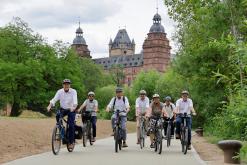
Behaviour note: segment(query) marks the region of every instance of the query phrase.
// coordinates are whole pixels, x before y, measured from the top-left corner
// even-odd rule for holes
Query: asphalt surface
[[[129,134],[128,137],[127,143],[129,146],[128,148],[124,148],[121,152],[115,153],[114,148],[114,144],[113,137],[97,140],[93,146],[84,147],[80,144],[77,144],[73,152],[69,153],[66,148],[63,148],[58,155],[53,155],[53,153],[49,152],[19,159],[6,163],[6,165],[21,165],[19,164],[28,165],[48,165],[52,164],[61,165],[85,164],[92,165],[140,165],[167,165],[171,164],[174,165],[201,165],[205,164],[199,157],[195,150],[193,148],[185,155],[181,152],[181,148],[180,141],[173,139],[169,148],[166,147],[166,140],[163,141],[163,150],[161,155],[155,153],[153,149],[149,148],[150,142],[148,137],[146,140],[146,144],[145,148],[141,149],[139,145],[136,145],[136,134]]]

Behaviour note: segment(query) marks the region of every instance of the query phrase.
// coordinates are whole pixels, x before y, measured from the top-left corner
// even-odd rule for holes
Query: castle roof
[[[123,44],[130,48],[132,48],[132,43],[126,30],[127,29],[120,29],[117,34],[114,40],[113,41],[112,43],[111,39],[109,43],[111,46],[111,48],[120,48],[120,44]]]
[[[165,29],[164,28],[162,24],[161,26],[161,16],[157,13],[156,13],[153,18],[153,25],[151,27],[149,31],[151,33],[165,33]]]
[[[110,69],[112,66],[117,65],[121,65],[125,68],[130,67],[135,67],[142,66],[143,64],[143,54],[141,53],[142,54],[128,55],[114,56],[110,57],[94,59],[94,62],[97,64],[103,65],[104,69]]]

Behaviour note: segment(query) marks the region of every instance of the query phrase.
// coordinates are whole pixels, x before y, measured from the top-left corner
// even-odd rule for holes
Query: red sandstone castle
[[[164,28],[161,24],[161,17],[157,12],[153,18],[153,24],[150,29],[148,35],[143,44],[143,49],[140,54],[135,54],[135,44],[134,39],[131,41],[127,33],[126,29],[120,29],[117,34],[114,40],[110,39],[109,46],[109,57],[103,58],[93,59],[95,63],[103,66],[105,70],[109,70],[112,66],[121,65],[124,69],[124,73],[125,77],[124,82],[126,84],[131,84],[136,75],[141,71],[145,71],[153,69],[161,72],[165,72],[170,62],[171,57],[169,41],[166,36]],[[79,27],[76,31],[76,37],[73,41],[72,47],[74,47],[79,56],[91,58],[90,52],[83,36],[83,32],[79,25]]]

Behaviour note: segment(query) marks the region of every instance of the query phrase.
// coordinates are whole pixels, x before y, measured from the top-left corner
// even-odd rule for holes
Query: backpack
[[[116,101],[116,97],[115,96],[112,109],[114,110]],[[123,101],[125,105],[125,96],[123,96]]]

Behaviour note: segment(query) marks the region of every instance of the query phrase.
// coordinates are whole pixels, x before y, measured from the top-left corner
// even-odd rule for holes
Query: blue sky
[[[0,0],[0,26],[3,26],[12,20],[12,18],[16,16],[21,17],[24,21],[28,22],[29,26],[36,32],[40,33],[49,43],[53,43],[56,40],[63,40],[61,41],[72,43],[75,36],[75,31],[78,26],[79,16],[81,21],[81,26],[84,32],[84,37],[87,43],[93,57],[93,58],[104,57],[108,56],[108,45],[110,38],[114,38],[119,28],[126,28],[131,39],[134,38],[136,43],[136,53],[140,53],[143,42],[152,24],[152,18],[156,11],[156,0],[126,0],[122,1],[110,0],[41,0]],[[158,0],[159,13],[162,17],[162,22],[174,52],[175,48],[175,44],[171,40],[172,36],[175,31],[175,23],[171,20],[167,14],[167,10],[162,0]]]

